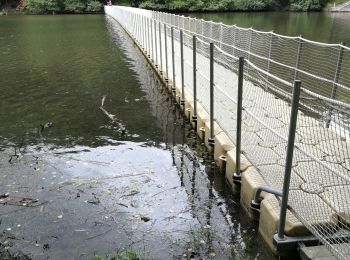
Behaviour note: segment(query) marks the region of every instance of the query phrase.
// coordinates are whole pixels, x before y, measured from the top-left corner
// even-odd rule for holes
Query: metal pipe
[[[155,48],[155,65],[157,68],[158,64],[158,52],[157,48],[158,50],[157,45],[157,27],[156,20],[154,20],[154,32]]]
[[[197,75],[196,56],[196,49],[197,40],[195,35],[193,35],[193,94],[194,110],[192,118],[193,123],[194,121],[195,127],[196,132],[197,130]]]
[[[175,58],[174,41],[174,27],[171,27],[171,35],[172,51],[172,62],[173,74],[173,78],[172,83],[173,81],[172,87],[172,91],[175,98],[176,98],[176,91],[175,80],[176,82],[175,77]]]
[[[244,65],[244,57],[240,57],[239,60],[238,82],[237,106],[237,117],[236,128],[237,126],[236,133],[236,165],[235,172],[233,175],[233,182],[238,183],[240,183],[241,179],[240,165],[241,149],[241,134],[242,112],[242,103],[243,87]]]
[[[184,76],[184,59],[183,42],[183,30],[181,30],[180,33],[180,43],[181,61],[181,81],[182,89],[180,105],[185,105],[185,93]]]
[[[236,25],[232,26],[233,32],[233,56],[236,56],[235,52],[236,40],[236,26],[234,26]]]
[[[208,141],[209,145],[213,146],[214,144],[214,43],[210,43],[210,135],[208,139]]]
[[[164,24],[164,30],[165,46],[165,55],[166,69],[165,67],[166,71],[166,75],[167,79],[169,77],[168,72],[168,54],[167,39],[167,26],[168,25]]]
[[[333,82],[332,90],[331,94],[331,98],[334,99],[335,99],[336,95],[337,87],[336,83],[338,83],[341,70],[342,62],[343,62],[344,50],[345,43],[341,43],[341,45],[338,57],[335,74]],[[332,110],[331,108],[328,113],[328,116],[326,124],[326,128],[329,128],[331,120]]]
[[[273,37],[273,32],[271,32],[270,37],[269,51],[268,56],[267,72],[269,73],[270,71],[270,62],[272,54]]]
[[[147,37],[147,42],[149,43],[147,44],[148,50],[147,48],[148,55],[150,58],[151,48],[150,36],[149,27],[149,18],[146,18],[146,25],[147,29],[146,27],[147,35],[146,33]]]
[[[151,60],[154,61],[154,53],[153,38],[153,25],[152,27],[153,23],[153,20],[150,20],[151,37]]]
[[[254,199],[252,200],[251,205],[252,209],[257,210],[261,209],[260,208],[261,201],[260,196],[262,192],[265,192],[276,195],[277,196],[282,197],[282,191],[280,190],[275,189],[270,187],[266,187],[260,186],[262,187],[258,187],[255,193]]]
[[[163,68],[162,55],[162,44],[161,29],[161,24],[159,21],[159,35],[160,51],[160,72],[162,73]]]
[[[336,93],[337,87],[335,83],[338,83],[341,70],[342,62],[343,62],[344,50],[345,43],[341,43],[342,46],[340,48],[339,54],[337,62],[336,72],[335,73],[333,86],[332,91],[331,98],[334,99],[336,95]]]
[[[285,173],[283,187],[282,201],[281,202],[280,218],[278,230],[278,239],[284,239],[284,232],[285,226],[289,192],[291,175],[292,165],[293,159],[294,145],[296,129],[298,112],[299,104],[300,93],[301,83],[300,81],[295,81],[294,83],[292,103],[290,123],[289,128],[289,132],[287,150],[286,162],[285,167]]]
[[[301,57],[301,52],[303,44],[303,38],[301,34],[299,38],[299,43],[297,53],[297,55],[295,69],[294,78],[294,82],[297,79],[298,75],[298,70]]]

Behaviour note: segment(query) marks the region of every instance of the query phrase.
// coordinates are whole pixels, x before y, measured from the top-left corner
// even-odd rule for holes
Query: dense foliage
[[[181,12],[186,11],[253,11],[276,10],[286,9],[287,10],[301,11],[320,10],[325,6],[327,0],[148,0],[142,1],[138,0],[130,1],[125,0],[120,2],[123,4],[142,7],[143,8],[159,10],[165,10]]]
[[[98,12],[102,10],[103,3],[95,0],[26,0],[26,11],[30,13],[40,14],[49,13],[71,13]]]
[[[125,5],[144,8],[148,9],[159,10],[174,12],[201,11],[253,11],[276,10],[309,11],[321,10],[328,2],[339,1],[345,1],[343,0],[112,0],[112,4]],[[98,12],[102,11],[102,6],[109,0],[26,0],[26,11],[32,13],[69,13]],[[1,5],[4,6],[5,4],[13,6],[17,6],[19,0],[0,0]]]

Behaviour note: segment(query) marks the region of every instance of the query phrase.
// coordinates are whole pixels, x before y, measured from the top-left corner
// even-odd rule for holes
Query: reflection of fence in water
[[[235,144],[236,139],[237,107],[238,56],[246,57],[244,72],[241,136],[242,152],[257,170],[262,179],[261,184],[281,190],[285,179],[284,170],[287,153],[288,136],[290,120],[290,105],[292,93],[292,82],[296,79],[302,79],[302,85],[295,137],[295,146],[291,179],[289,190],[289,208],[307,228],[339,258],[344,257],[350,253],[348,248],[340,244],[349,243],[350,203],[350,143],[345,140],[349,136],[350,122],[350,106],[342,101],[349,93],[348,83],[350,78],[345,72],[349,59],[349,49],[342,45],[332,45],[316,43],[297,37],[288,37],[199,20],[143,10],[117,7],[109,11],[111,15],[115,16],[145,49],[161,71],[168,72],[166,76],[189,96],[193,95],[194,74],[198,88],[197,98],[204,111],[210,111],[210,42],[214,42],[214,80],[215,90],[214,94],[215,108],[214,115],[216,122]],[[197,33],[196,50],[196,74],[193,73],[193,33]],[[311,64],[306,63],[310,58]]]

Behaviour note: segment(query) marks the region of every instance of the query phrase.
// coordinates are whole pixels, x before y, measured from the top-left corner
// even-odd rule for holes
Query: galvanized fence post
[[[153,44],[154,46],[153,41],[153,19],[150,20],[151,37],[150,42],[151,40],[151,60],[154,61],[154,48]]]
[[[233,30],[233,46],[232,44],[233,48],[233,56],[236,56],[235,51],[236,53],[235,49],[236,49],[235,45],[236,47],[236,25],[233,25],[231,30]]]
[[[250,60],[251,53],[252,39],[253,29],[251,28],[249,29],[250,33],[249,39],[248,50],[248,58],[247,58],[249,62]]]
[[[243,87],[244,65],[244,61],[245,61],[244,57],[240,57],[239,60],[238,82],[237,106],[237,112],[236,133],[236,165],[235,172],[233,175],[233,182],[236,183],[240,183],[241,179],[240,165],[241,153],[241,135],[242,113],[242,107]]]
[[[159,22],[159,35],[160,51],[160,72],[162,75],[163,71],[163,67],[162,56],[162,44],[161,29],[161,22]]]
[[[175,80],[176,82],[175,75],[175,58],[174,41],[174,27],[171,27],[171,35],[172,51],[172,75],[173,73],[172,77],[173,75],[172,83],[173,81],[172,86],[172,91],[175,98],[176,98],[176,91]]]
[[[149,18],[145,17],[146,21],[146,25],[145,23],[146,26],[145,31],[146,29],[147,43],[147,52],[149,58],[150,56],[150,50],[151,46],[150,43],[150,39],[149,24]]]
[[[154,22],[154,30],[155,34],[154,32],[155,48],[155,66],[158,67],[158,52],[157,48],[158,50],[157,45],[157,23],[155,19]]]
[[[213,147],[215,142],[214,135],[214,43],[211,42],[210,45],[210,135],[208,139],[208,141],[209,145]]]
[[[292,167],[294,147],[295,135],[296,131],[299,103],[301,85],[301,81],[295,81],[294,84],[292,102],[291,115],[289,128],[289,132],[287,150],[285,169],[284,181],[283,186],[281,206],[280,215],[280,219],[278,229],[278,235],[277,239],[284,239],[284,232],[285,226],[289,192]]]
[[[169,78],[168,71],[168,53],[167,38],[167,26],[168,25],[164,24],[164,31],[165,47],[165,61],[166,77]]]
[[[181,30],[180,33],[180,43],[181,61],[181,83],[182,87],[180,105],[184,106],[185,104],[185,93],[184,76],[184,60],[183,41],[183,30]]]
[[[294,82],[297,79],[298,75],[298,70],[300,62],[301,57],[301,53],[303,44],[303,38],[301,34],[299,37],[299,43],[297,53],[295,69],[294,78]]]
[[[146,35],[145,22],[145,18],[146,17],[142,16],[142,23],[143,39],[143,49],[146,50]]]
[[[197,130],[197,78],[196,53],[196,48],[197,40],[195,35],[193,35],[193,94],[194,110],[192,118],[192,122],[193,120],[195,127],[196,132]]]
[[[343,59],[344,53],[344,49],[345,43],[341,43],[340,49],[337,62],[336,68],[333,85],[332,89],[331,98],[334,99],[336,95],[337,87],[337,83],[338,83],[341,70]]]
[[[344,53],[344,49],[345,43],[341,43],[336,68],[332,89],[331,96],[332,99],[335,99],[336,95],[337,87],[337,83],[338,83],[342,65]],[[326,128],[329,128],[331,120],[332,113],[332,109],[330,109],[328,115],[326,124]]]
[[[269,50],[268,55],[267,68],[267,72],[270,73],[270,68],[272,51],[273,39],[273,32],[270,33],[270,37]],[[267,73],[266,79],[266,83],[267,85],[269,80],[269,76]]]

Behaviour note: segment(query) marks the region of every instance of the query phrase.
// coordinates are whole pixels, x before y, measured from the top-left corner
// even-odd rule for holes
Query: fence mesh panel
[[[238,57],[245,57],[243,95],[242,136],[242,153],[254,167],[262,178],[262,184],[281,190],[283,186],[293,87],[293,81],[297,79],[302,81],[302,87],[295,140],[295,145],[288,206],[288,216],[295,222],[300,222],[341,260],[350,256],[350,89],[350,48],[340,44],[324,44],[307,40],[300,37],[288,37],[269,32],[257,31],[251,28],[243,28],[187,17],[126,7],[106,7],[106,12],[117,19],[121,24],[147,52],[150,57],[170,80],[176,83],[178,96],[180,94],[183,75],[186,97],[193,97],[193,34],[197,37],[196,45],[197,79],[197,99],[207,113],[210,108],[210,43],[214,43],[214,120],[235,144],[236,138],[237,114]],[[180,35],[183,31],[183,52],[184,76],[181,71],[181,54]]]

